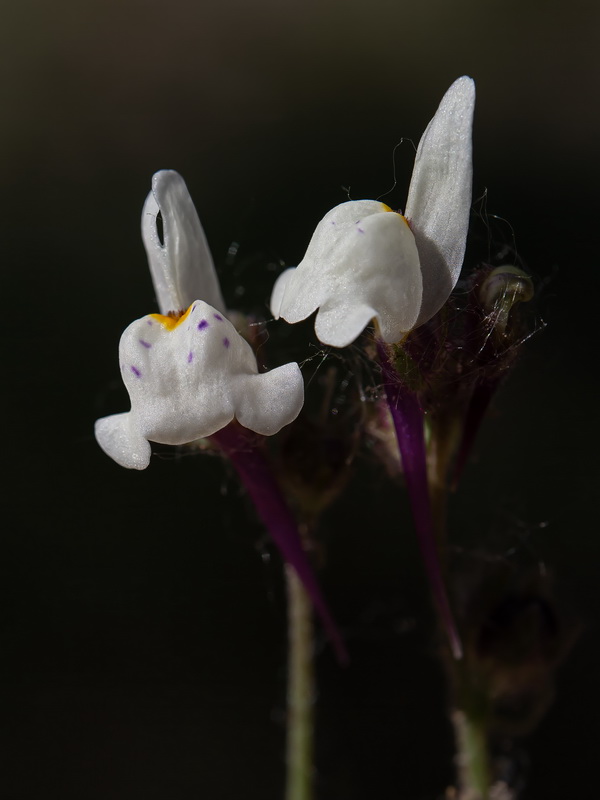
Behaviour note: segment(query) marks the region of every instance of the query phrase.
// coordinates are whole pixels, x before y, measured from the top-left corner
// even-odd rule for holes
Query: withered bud
[[[518,268],[510,265],[505,265],[492,270],[479,286],[478,299],[487,314],[495,335],[501,339],[506,335],[511,312],[516,304],[530,301],[534,295],[534,289],[532,280],[527,274]]]

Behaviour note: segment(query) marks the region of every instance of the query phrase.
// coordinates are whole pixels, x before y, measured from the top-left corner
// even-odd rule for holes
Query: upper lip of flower
[[[142,236],[160,311],[163,315],[188,308],[194,300],[200,298],[224,314],[225,306],[210,250],[196,210],[182,177],[174,170],[161,170],[152,177],[152,189],[145,201],[141,220]],[[162,243],[158,232],[157,217],[161,213],[163,230]]]
[[[315,323],[316,334],[323,343],[341,347],[353,342],[373,317],[377,318],[384,342],[396,342],[406,332],[430,319],[443,305],[457,282],[463,262],[470,211],[472,183],[472,155],[471,132],[475,96],[474,81],[465,75],[452,84],[424,133],[418,147],[404,216],[389,214],[390,209],[381,202],[365,200],[347,202],[331,210],[317,226],[304,258],[297,268],[285,270],[276,282],[270,301],[273,316],[297,323],[319,309]]]

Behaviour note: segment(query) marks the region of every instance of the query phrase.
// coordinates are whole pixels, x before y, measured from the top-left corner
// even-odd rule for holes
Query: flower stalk
[[[480,715],[456,708],[451,715],[455,734],[457,753],[455,760],[457,768],[458,780],[459,800],[488,800],[491,783],[487,729],[484,718]]]
[[[305,550],[300,530],[283,496],[263,453],[260,441],[239,425],[230,425],[211,437],[231,461],[250,496],[258,513],[286,562],[285,569],[288,599],[288,684],[287,691],[286,800],[313,800],[314,750],[314,702],[315,692],[313,607],[318,612],[341,664],[347,663],[348,657],[343,641],[321,594]]]
[[[285,568],[288,597],[288,675],[287,698],[287,734],[286,757],[287,768],[285,796],[286,800],[312,800],[314,793],[314,712],[315,690],[314,665],[314,635],[311,599],[294,569],[288,563]]]

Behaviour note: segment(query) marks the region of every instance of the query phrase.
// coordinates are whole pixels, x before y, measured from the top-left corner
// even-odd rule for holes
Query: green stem
[[[312,607],[310,600],[295,570],[288,563],[285,568],[288,592],[288,626],[289,636],[287,718],[287,765],[286,800],[313,800],[314,727],[314,697],[315,693],[313,659],[313,630]]]
[[[455,708],[451,715],[455,733],[458,786],[458,800],[488,800],[491,782],[491,776],[485,695],[481,695],[473,683],[473,675],[469,668],[468,652],[467,657],[460,662],[452,659],[447,662],[452,678]],[[446,415],[441,415],[432,419],[431,435],[427,453],[427,472],[437,547],[443,567],[447,568],[443,555],[447,544],[447,514],[450,468],[458,446],[460,429],[453,417]]]
[[[458,771],[459,787],[459,800],[488,800],[491,781],[488,747],[488,741],[484,716],[469,712],[462,709],[456,709],[451,716],[455,732],[457,748],[456,762]]]

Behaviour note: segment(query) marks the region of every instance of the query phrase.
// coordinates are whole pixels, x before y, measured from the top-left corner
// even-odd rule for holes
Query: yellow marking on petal
[[[185,312],[170,312],[166,315],[158,314],[151,314],[150,317],[158,322],[169,331],[173,330],[185,320],[189,315],[193,307],[193,303]]]
[[[410,229],[410,226],[406,218],[398,211],[393,211],[393,209],[384,203],[380,203],[383,209],[383,211],[388,212],[396,213],[407,225]]]

